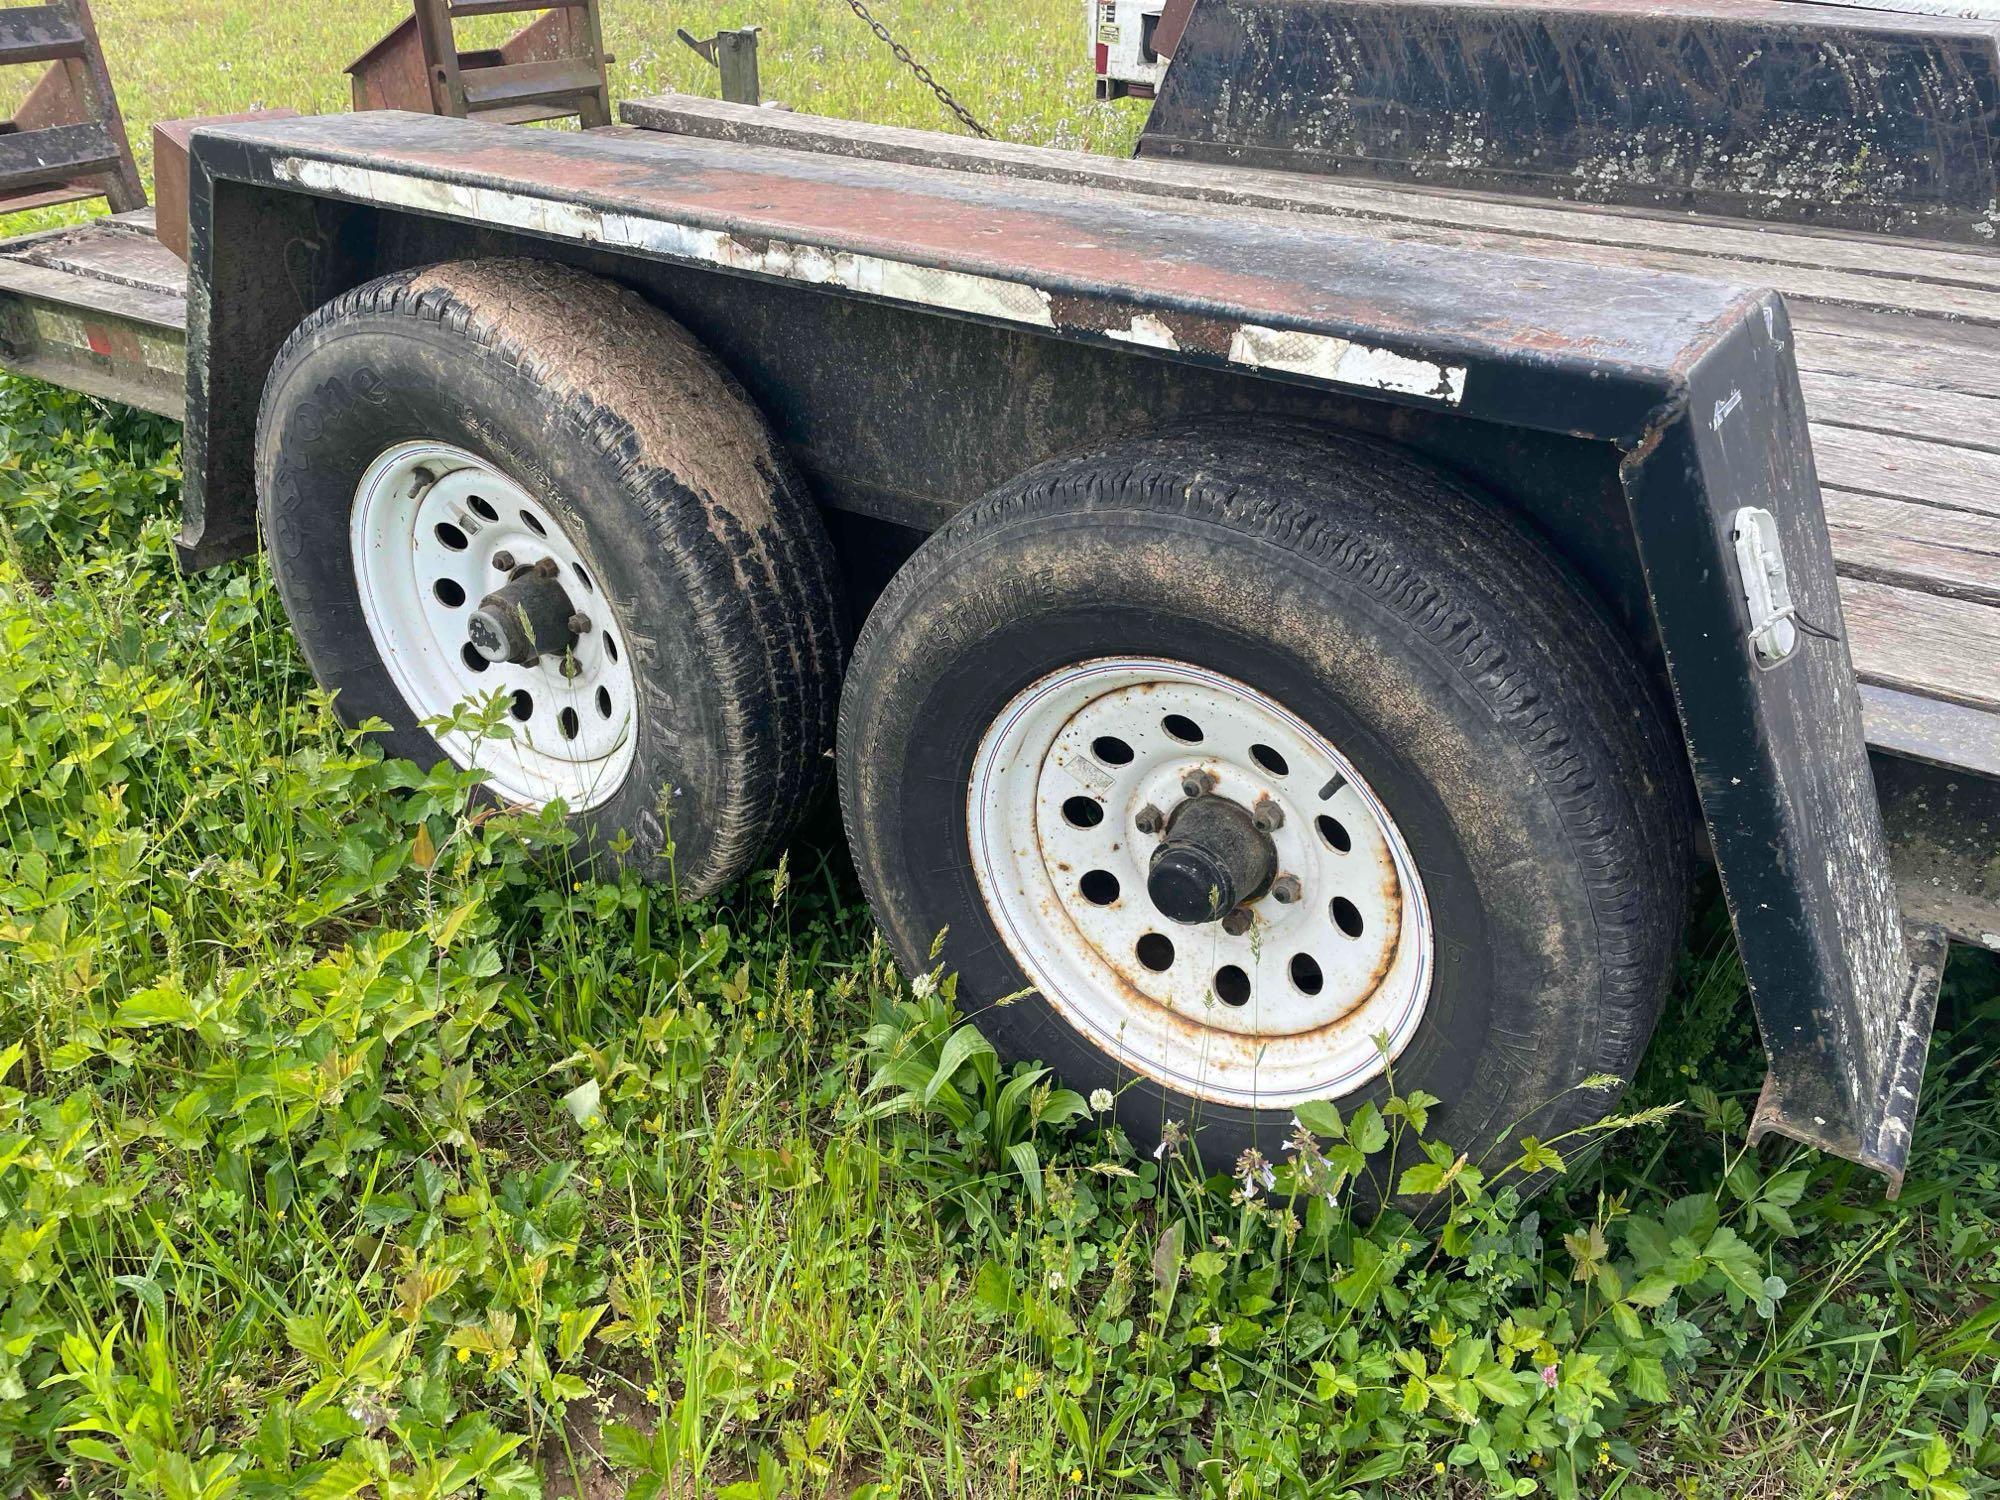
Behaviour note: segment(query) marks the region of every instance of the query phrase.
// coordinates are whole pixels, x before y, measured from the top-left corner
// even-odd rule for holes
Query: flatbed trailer
[[[1148,157],[1121,161],[665,97],[627,103],[622,126],[571,134],[397,113],[214,125],[193,135],[186,281],[132,214],[0,247],[9,365],[186,419],[185,563],[200,568],[268,544],[308,659],[350,718],[384,717],[392,753],[476,758],[475,741],[430,721],[444,657],[511,693],[518,738],[494,785],[508,801],[565,799],[586,839],[627,833],[643,866],[674,840],[685,885],[712,890],[785,830],[832,742],[842,592],[868,621],[846,671],[839,751],[844,813],[871,902],[906,966],[957,968],[964,1002],[1028,997],[984,1018],[1002,1047],[1118,1092],[1119,1119],[1141,1140],[1197,1115],[1216,1149],[1277,1142],[1298,1099],[1426,1088],[1461,1146],[1601,1114],[1650,1032],[1697,831],[1723,876],[1772,1069],[1755,1123],[1901,1176],[1948,934],[1998,946],[1992,859],[2000,753],[1997,260],[1976,247]],[[433,634],[398,647],[398,610]]]
[[[2000,775],[2000,380],[2000,270],[1989,253],[1789,226],[1768,227],[1612,208],[1329,180],[1295,174],[1149,160],[1123,161],[668,95],[626,102],[623,118],[641,129],[702,140],[910,164],[979,176],[1002,175],[1183,201],[1306,214],[1394,242],[1492,250],[1561,263],[1621,267],[1771,286],[1786,296],[1862,706],[1908,909],[1969,941],[2000,947],[2000,879],[1979,852],[2000,849],[2000,813],[1985,791]],[[186,264],[153,237],[153,210],[144,209],[0,244],[0,315],[7,319],[7,367],[179,419],[185,410]],[[848,501],[855,511],[926,530],[951,512],[951,501],[887,502],[878,497]],[[1918,774],[1912,766],[1964,774],[1962,783]]]

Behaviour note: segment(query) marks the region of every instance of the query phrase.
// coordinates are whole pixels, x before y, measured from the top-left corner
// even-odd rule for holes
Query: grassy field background
[[[1991,1497],[2000,1494],[1995,1330],[2000,1328],[2000,979],[1990,958],[1961,953],[1949,976],[1908,1186],[1893,1205],[1870,1174],[1797,1148],[1743,1149],[1761,1065],[1738,967],[1712,894],[1691,935],[1662,1031],[1621,1115],[1550,1195],[1533,1203],[1447,1154],[1419,1172],[1451,1205],[1436,1223],[1372,1212],[1353,1186],[1391,1136],[1423,1133],[1423,1097],[1346,1119],[1312,1110],[1269,1186],[1142,1155],[1039,1069],[1002,1074],[953,1009],[949,975],[900,976],[878,947],[828,828],[716,903],[569,870],[555,826],[478,811],[467,775],[385,762],[337,724],[303,670],[261,563],[182,578],[170,561],[179,436],[171,424],[21,382],[0,384],[0,1495],[297,1496],[1211,1496]],[[100,0],[97,12],[137,140],[153,118],[264,106],[339,107],[344,63],[397,17],[392,3]],[[803,108],[940,128],[951,123],[838,0],[671,7],[606,0],[619,94],[711,84],[671,30],[763,23],[766,91]],[[1115,151],[1131,140],[1137,107],[1092,104],[1073,0],[1013,0],[960,13],[887,0],[876,9],[974,110],[1010,138]]]
[[[160,119],[278,107],[321,113],[348,107],[349,81],[342,69],[409,11],[391,0],[314,0],[310,3],[265,4],[258,0],[101,0],[93,7],[143,171],[150,181],[150,126]],[[602,0],[606,45],[617,59],[609,74],[615,99],[668,89],[716,94],[715,71],[676,39],[676,26],[704,38],[721,28],[760,25],[760,75],[765,96],[808,111],[895,124],[956,129],[956,123],[840,0],[733,0],[733,4],[673,5],[643,0]],[[1143,105],[1098,106],[1093,99],[1080,0],[1014,0],[960,10],[893,0],[869,6],[993,132],[1009,139],[1087,149],[1128,148],[1143,120]],[[500,15],[460,24],[462,45],[486,45],[510,33],[513,18]],[[0,79],[0,102],[24,92],[35,70]]]

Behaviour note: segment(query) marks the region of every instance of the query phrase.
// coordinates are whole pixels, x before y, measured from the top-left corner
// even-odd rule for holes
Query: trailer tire
[[[355,288],[311,314],[280,349],[263,393],[256,454],[260,517],[280,593],[307,661],[346,722],[385,721],[384,750],[427,766],[444,759],[487,767],[496,799],[529,806],[562,798],[587,852],[605,852],[700,896],[741,875],[790,828],[827,769],[843,654],[843,619],[830,544],[803,485],[741,388],[685,330],[633,292],[569,268],[528,260],[478,260],[403,271]],[[510,703],[512,740],[421,727],[456,701],[494,690]]]
[[[930,539],[892,582],[861,632],[843,695],[839,755],[843,813],[864,888],[897,957],[913,973],[940,961],[958,974],[957,1000],[1008,1060],[1043,1059],[1074,1089],[1111,1091],[1117,1120],[1142,1149],[1189,1127],[1211,1168],[1254,1146],[1275,1161],[1302,1099],[1332,1098],[1346,1108],[1419,1089],[1440,1099],[1430,1131],[1493,1167],[1496,1148],[1529,1132],[1547,1138],[1603,1115],[1645,1049],[1682,931],[1691,869],[1692,790],[1656,679],[1569,567],[1485,495],[1402,451],[1371,440],[1275,427],[1148,438],[1044,464],[977,501]],[[1208,918],[1237,900],[1255,918],[1244,933]]]

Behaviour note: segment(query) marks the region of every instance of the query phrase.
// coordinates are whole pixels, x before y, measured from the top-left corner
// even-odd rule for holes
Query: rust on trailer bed
[[[185,398],[185,265],[154,237],[152,209],[144,209],[12,240],[0,252],[0,364],[13,371],[173,417],[182,417]]]
[[[232,126],[202,134],[257,149],[272,182],[323,196],[516,230],[916,306],[1413,403],[1480,407],[1498,419],[1636,443],[1668,383],[1744,311],[1756,294],[1690,278],[1580,275],[1543,264],[1329,231],[1279,215],[1135,198],[1109,216],[1102,195],[1057,184],[969,179],[965,174],[614,130],[574,133],[502,131],[472,123],[387,114]],[[1599,409],[1554,411],[1530,381],[1502,380],[1480,393],[1469,356],[1505,350],[1602,375]]]

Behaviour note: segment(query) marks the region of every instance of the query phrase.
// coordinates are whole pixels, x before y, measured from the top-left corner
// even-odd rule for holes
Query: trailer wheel
[[[741,389],[683,329],[633,293],[576,271],[533,261],[451,263],[389,276],[355,289],[312,314],[281,349],[266,385],[257,446],[260,511],[281,594],[308,663],[346,721],[385,720],[387,751],[429,765],[442,758],[484,769],[494,797],[533,808],[560,800],[593,847],[614,847],[650,874],[671,868],[683,891],[704,894],[745,871],[789,826],[823,772],[836,707],[842,634],[830,547],[806,493]],[[489,694],[505,705],[506,740],[421,726]]]
[[[1141,1144],[1192,1124],[1210,1165],[1281,1145],[1298,1103],[1423,1090],[1445,1101],[1432,1128],[1475,1157],[1523,1130],[1548,1135],[1601,1114],[1646,1045],[1684,918],[1692,814],[1679,754],[1651,676],[1567,568],[1484,497],[1395,449],[1362,440],[1279,429],[1145,440],[1036,468],[961,513],[922,548],[882,597],[859,640],[844,692],[839,757],[845,822],[872,907],[904,965],[923,968],[940,931],[961,1003],[1007,1057],[1046,1059],[1073,1087],[1114,1091],[1118,1119]]]

